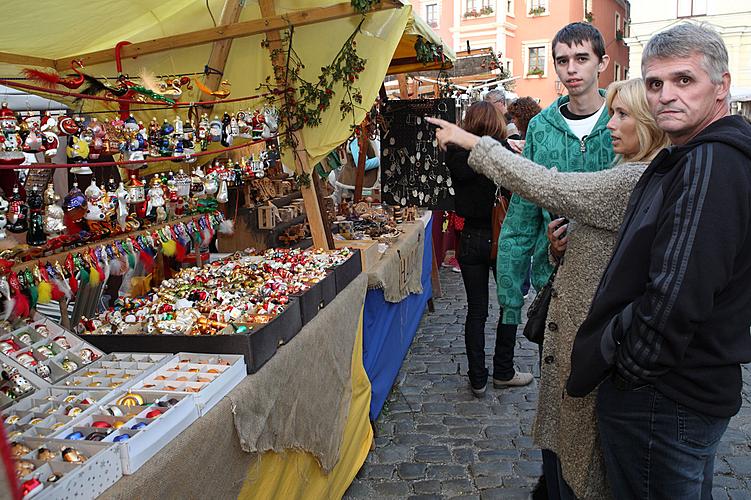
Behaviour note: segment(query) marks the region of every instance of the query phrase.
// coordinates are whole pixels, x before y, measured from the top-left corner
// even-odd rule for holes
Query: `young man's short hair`
[[[575,22],[567,25],[557,32],[552,42],[553,59],[555,56],[555,48],[558,43],[563,43],[570,47],[574,45],[581,45],[584,41],[589,41],[595,54],[601,61],[605,53],[605,42],[599,30],[589,23],[579,22]]]

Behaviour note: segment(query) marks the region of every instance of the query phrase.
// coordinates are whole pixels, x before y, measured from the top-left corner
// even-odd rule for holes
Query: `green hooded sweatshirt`
[[[548,258],[547,226],[551,220],[551,214],[514,193],[499,238],[497,261],[497,290],[499,303],[503,310],[502,324],[520,324],[524,300],[521,290],[529,265],[530,255],[533,259],[532,272],[532,285],[539,291],[548,281],[553,269]],[[591,172],[610,168],[614,157],[610,134],[606,127],[610,115],[604,110],[591,133],[581,141],[570,129],[559,110],[560,106],[569,101],[569,96],[562,96],[536,116],[529,123],[523,156],[548,168],[555,168],[561,172]],[[604,90],[598,90],[604,98]]]

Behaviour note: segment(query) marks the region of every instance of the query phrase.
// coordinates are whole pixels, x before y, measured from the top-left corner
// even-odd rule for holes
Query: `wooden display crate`
[[[363,273],[369,271],[380,259],[380,254],[378,251],[378,240],[334,240],[335,248],[339,249],[347,247],[352,249],[356,249],[360,251],[360,255]]]

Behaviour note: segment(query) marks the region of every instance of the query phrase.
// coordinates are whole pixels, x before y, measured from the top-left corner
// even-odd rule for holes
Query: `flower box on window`
[[[545,14],[547,10],[546,7],[542,6],[538,6],[538,7],[531,8],[529,11],[529,15],[532,16],[539,16]]]
[[[544,70],[540,68],[532,68],[527,72],[527,76],[540,76],[544,75]]]

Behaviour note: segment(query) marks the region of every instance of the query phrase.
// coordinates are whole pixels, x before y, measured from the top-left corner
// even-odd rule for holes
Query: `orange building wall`
[[[605,88],[614,80],[615,74],[615,64],[617,63],[622,66],[620,79],[625,79],[624,72],[628,67],[629,63],[629,56],[628,49],[624,42],[616,39],[615,14],[617,11],[620,15],[620,26],[622,31],[624,28],[624,21],[628,19],[628,13],[616,0],[599,0],[592,2],[593,19],[592,24],[599,29],[605,39],[606,47],[606,52],[610,58],[610,62],[606,71],[600,75],[599,81],[601,88]]]
[[[550,0],[548,9],[549,15],[533,17],[528,16],[527,0],[515,0],[515,18],[507,17],[508,21],[518,26],[513,37],[507,37],[507,56],[513,60],[513,72],[515,76],[521,76],[515,82],[514,92],[521,96],[530,96],[540,99],[541,106],[545,107],[554,101],[559,95],[556,90],[555,83],[557,79],[553,65],[552,54],[548,51],[547,63],[547,77],[526,76],[524,65],[525,56],[522,50],[523,42],[533,40],[544,40],[551,41],[557,31],[563,26],[569,23],[571,3],[582,3],[577,0]]]
[[[512,70],[513,76],[519,76],[513,89],[519,96],[531,96],[540,100],[541,105],[547,106],[566,90],[560,83],[556,87],[557,78],[553,67],[552,48],[547,55],[547,76],[526,76],[524,64],[523,42],[534,40],[551,41],[557,31],[567,23],[584,20],[584,0],[548,0],[548,15],[532,17],[528,15],[527,0],[514,0],[514,16],[505,16],[505,26],[499,26],[497,30],[505,30],[506,47],[500,57],[513,60]],[[621,79],[625,78],[625,71],[628,67],[628,49],[622,40],[616,40],[615,29],[615,11],[621,14],[621,30],[630,13],[616,0],[587,0],[588,7],[593,13],[593,24],[602,32],[606,45],[606,53],[612,58],[609,67],[600,77],[600,86],[604,88],[613,81],[616,62],[622,66]],[[490,46],[487,40],[494,37],[464,31],[460,32],[458,47],[454,47],[454,33],[450,30],[456,25],[464,28],[495,23],[497,19],[496,14],[477,18],[462,19],[464,0],[439,0],[440,8],[439,26],[435,30],[448,45],[459,51],[466,50],[466,40],[470,41],[472,48],[482,48]],[[412,0],[412,5],[418,15],[425,18],[425,4],[432,3],[437,0]],[[497,11],[505,8],[505,0],[499,0],[493,4]],[[454,20],[455,2],[460,2],[459,19]],[[495,50],[501,52],[500,46]]]

